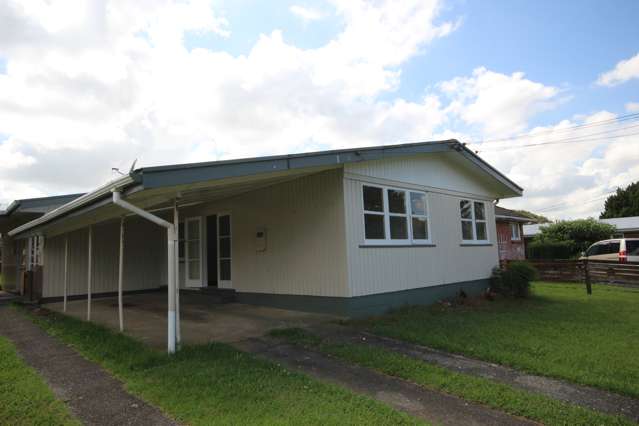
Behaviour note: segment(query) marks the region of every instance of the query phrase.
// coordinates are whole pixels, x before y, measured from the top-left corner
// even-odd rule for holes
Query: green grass
[[[639,398],[639,291],[607,286],[594,286],[592,295],[588,297],[582,284],[534,283],[532,298],[526,299],[485,302],[477,306],[440,307],[408,307],[384,316],[361,321],[354,321],[350,324],[365,328],[374,333],[433,347],[515,367],[533,373],[560,378],[579,383],[599,387]]]
[[[155,405],[174,419],[189,424],[332,424],[336,425],[355,424],[422,424],[416,420],[376,401],[350,392],[337,386],[320,382],[301,374],[291,372],[278,365],[261,360],[222,344],[213,344],[185,348],[172,358],[162,352],[152,349],[138,341],[102,327],[58,314],[38,316],[28,313],[34,322],[51,334],[70,344],[86,357],[102,365],[125,383],[128,390]]]
[[[458,396],[467,400],[483,404],[516,416],[520,416],[541,422],[547,425],[621,425],[633,423],[623,418],[606,415],[558,401],[547,397],[518,389],[486,379],[450,371],[446,369],[387,350],[362,344],[329,342],[300,329],[289,329],[285,330],[275,330],[271,334],[276,337],[285,339],[293,343],[314,349],[355,364],[410,381],[424,387],[441,391]]]
[[[63,402],[57,399],[44,381],[35,370],[28,366],[18,355],[13,344],[4,337],[0,337],[0,424],[7,425],[79,425],[80,423],[74,419]]]

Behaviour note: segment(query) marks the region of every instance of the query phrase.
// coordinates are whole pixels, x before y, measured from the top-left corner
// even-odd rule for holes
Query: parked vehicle
[[[619,238],[600,241],[590,246],[586,252],[582,255],[581,259],[611,261],[616,261],[620,263],[626,263],[630,262],[635,263],[639,263],[639,238]]]

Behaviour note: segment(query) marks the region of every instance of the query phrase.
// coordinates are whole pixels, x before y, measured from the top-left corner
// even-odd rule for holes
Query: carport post
[[[120,226],[119,253],[119,259],[118,282],[118,296],[119,324],[120,332],[123,332],[124,328],[123,319],[123,270],[124,248],[124,216],[121,217]]]
[[[174,222],[173,222],[175,233],[176,246],[174,256],[175,267],[174,265],[176,296],[176,344],[179,349],[181,342],[181,333],[180,310],[180,291],[179,268],[179,217],[177,200],[175,200],[174,205]]]
[[[64,280],[63,303],[63,311],[66,312],[67,310],[67,306],[68,284],[68,233],[65,237],[65,241],[64,262]]]
[[[87,302],[87,321],[91,321],[91,307],[92,275],[92,240],[93,228],[90,224],[88,234],[88,272],[87,281],[88,285]]]
[[[113,203],[142,217],[154,223],[167,229],[167,259],[168,269],[167,273],[168,289],[168,327],[167,334],[168,352],[171,354],[175,353],[176,347],[176,276],[175,269],[176,263],[175,259],[176,255],[176,230],[174,224],[167,221],[144,210],[122,199],[119,191],[115,187],[113,190]]]

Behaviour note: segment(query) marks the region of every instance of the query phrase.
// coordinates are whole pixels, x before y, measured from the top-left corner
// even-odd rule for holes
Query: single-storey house
[[[459,292],[478,293],[487,288],[492,269],[499,262],[494,204],[499,199],[520,196],[524,190],[455,139],[443,141],[348,149],[247,159],[139,168],[8,232],[16,245],[44,245],[42,261],[42,302],[78,297],[87,299],[87,316],[90,320],[91,298],[103,294],[118,294],[121,313],[123,293],[168,287],[168,347],[173,351],[179,330],[179,289],[219,288],[234,292],[239,302],[351,316],[373,315],[404,304],[431,303]]]
[[[523,227],[525,223],[530,223],[531,219],[515,211],[504,208],[499,206],[495,206],[495,211],[498,251],[500,261],[505,260],[522,260],[526,258],[525,242],[523,236]]]
[[[8,235],[8,231],[39,217],[50,211],[75,199],[84,194],[69,194],[56,196],[15,200],[4,209],[0,211],[0,272],[3,276],[3,289],[11,292],[24,293],[25,289],[21,280],[23,272],[27,269],[26,260],[27,245],[15,245]],[[36,264],[42,260],[41,251],[37,251],[29,257]]]

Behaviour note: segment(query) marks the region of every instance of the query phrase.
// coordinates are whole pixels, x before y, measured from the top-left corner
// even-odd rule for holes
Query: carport
[[[182,333],[182,342],[186,344],[203,344],[213,341],[227,343],[232,343],[255,337],[260,337],[273,329],[291,327],[302,327],[338,319],[334,316],[236,303],[220,303],[210,296],[194,291],[182,291],[180,296]],[[166,291],[157,291],[149,293],[126,295],[122,298],[126,316],[126,324],[125,333],[154,347],[161,348],[166,344],[166,329],[167,325],[166,308]],[[106,297],[92,300],[92,321],[115,330],[119,329],[118,317],[115,313],[118,306],[118,297]],[[86,300],[68,301],[66,314],[84,320],[86,313]],[[46,308],[63,313],[64,307],[62,302],[46,304]]]

